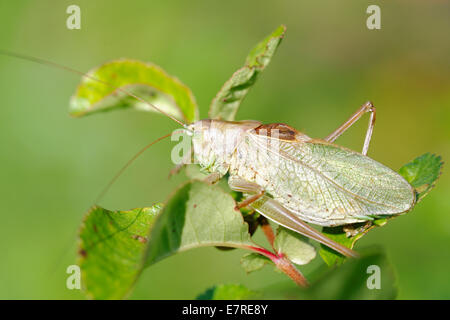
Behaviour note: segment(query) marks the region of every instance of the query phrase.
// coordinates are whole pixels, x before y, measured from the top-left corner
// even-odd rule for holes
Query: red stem
[[[272,227],[271,228],[270,224],[264,224],[260,226],[262,227],[261,228],[269,242],[272,248],[273,248],[273,245],[275,237]]]
[[[295,266],[287,259],[283,255],[279,255],[275,253],[273,253],[266,249],[261,247],[252,246],[248,246],[247,248],[260,254],[265,256],[271,260],[279,270],[280,270],[292,279],[298,286],[303,287],[308,287],[309,285],[307,280]]]

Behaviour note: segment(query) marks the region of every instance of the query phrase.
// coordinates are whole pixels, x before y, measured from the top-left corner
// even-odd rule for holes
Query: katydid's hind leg
[[[333,142],[349,128],[357,121],[361,118],[361,116],[368,112],[370,113],[370,116],[368,128],[365,139],[362,152],[363,155],[367,155],[368,150],[375,122],[376,116],[376,110],[371,102],[366,102],[344,123],[333,132],[324,139],[324,140],[329,142]]]
[[[314,240],[315,240],[345,256],[354,258],[359,257],[358,253],[330,239],[317,230],[308,225],[308,224],[300,219],[291,211],[283,206],[275,200],[264,195],[262,198],[254,202],[250,207],[254,209],[267,218],[273,220],[274,222]]]
[[[354,251],[333,241],[325,236],[320,232],[310,226],[301,220],[292,212],[273,199],[265,195],[262,187],[256,184],[232,175],[227,182],[232,190],[255,195],[250,203],[246,204],[260,213],[267,218],[283,226],[310,238],[319,242],[327,246],[348,257],[358,257],[358,254]]]
[[[264,189],[259,185],[240,178],[236,176],[230,176],[228,183],[230,188],[234,191],[250,194],[253,194],[237,205],[237,208],[240,209],[247,206],[256,201],[264,195]]]

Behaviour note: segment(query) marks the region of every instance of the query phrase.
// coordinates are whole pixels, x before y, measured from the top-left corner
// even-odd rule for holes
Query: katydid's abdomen
[[[415,204],[415,193],[411,185],[406,180],[393,170],[360,153],[317,139],[313,139],[285,125],[272,124],[262,126],[248,132],[236,149],[235,154],[230,164],[230,174],[259,185],[275,200],[298,216],[301,220],[323,226],[335,226],[365,221],[377,216],[401,214],[410,210]],[[279,136],[275,137],[269,132],[277,128]]]

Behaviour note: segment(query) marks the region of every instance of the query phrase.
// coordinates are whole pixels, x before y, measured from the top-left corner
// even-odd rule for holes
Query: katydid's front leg
[[[267,218],[285,227],[301,234],[307,237],[317,241],[348,257],[358,257],[359,255],[354,251],[330,239],[297,217],[294,213],[283,206],[275,200],[267,196],[262,192],[262,188],[258,185],[235,176],[231,176],[228,181],[229,185],[232,190],[250,194],[260,195],[251,202],[246,204]]]
[[[236,206],[237,210],[247,206],[251,204],[260,198],[264,195],[264,190],[259,185],[239,178],[235,176],[231,176],[228,181],[230,188],[234,191],[250,194],[254,194],[241,202]]]
[[[366,102],[344,123],[332,133],[325,138],[324,140],[332,143],[349,128],[357,121],[358,121],[364,113],[370,112],[370,116],[368,128],[365,139],[362,152],[363,155],[367,155],[368,150],[373,130],[375,124],[376,114],[376,110],[371,102]]]

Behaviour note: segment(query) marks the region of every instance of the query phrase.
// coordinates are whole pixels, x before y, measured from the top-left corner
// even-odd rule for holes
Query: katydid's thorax
[[[201,120],[193,124],[192,128],[194,132],[192,138],[194,154],[194,161],[199,164],[203,171],[211,173],[215,172],[223,175],[227,173],[230,167],[231,162],[237,147],[241,143],[248,131],[254,129],[262,124],[257,121],[245,121],[233,122],[207,119]]]

